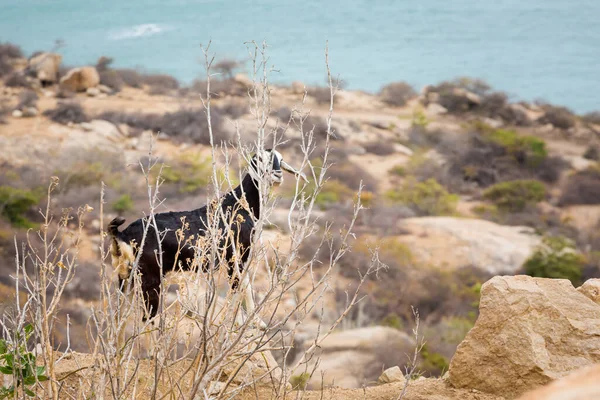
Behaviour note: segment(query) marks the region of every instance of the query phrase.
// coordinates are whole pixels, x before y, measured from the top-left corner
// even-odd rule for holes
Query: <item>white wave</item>
[[[142,24],[131,27],[117,31],[113,33],[108,37],[113,40],[118,40],[138,38],[145,37],[153,36],[164,32],[170,29],[166,26],[162,26],[158,24],[151,24]]]

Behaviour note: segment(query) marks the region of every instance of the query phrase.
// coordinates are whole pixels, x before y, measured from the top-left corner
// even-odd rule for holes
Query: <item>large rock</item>
[[[600,279],[589,279],[580,287],[577,290],[584,295],[596,303],[600,305]]]
[[[97,135],[100,135],[112,141],[119,141],[124,138],[117,126],[112,123],[108,121],[102,120],[91,120],[93,121],[81,123],[80,126],[86,131],[91,132]]]
[[[424,217],[400,220],[399,228],[407,234],[400,237],[401,241],[407,244],[415,257],[428,264],[435,264],[452,268],[456,268],[469,265],[491,274],[514,273],[520,269],[523,263],[533,252],[540,242],[540,238],[531,227],[509,226],[499,225],[486,220],[449,217]]]
[[[99,85],[100,81],[99,75],[95,67],[86,66],[86,67],[75,68],[70,70],[66,75],[61,78],[60,85],[63,89],[74,92],[82,92]]]
[[[519,400],[595,400],[600,399],[600,364],[586,367],[574,372],[563,378],[546,386],[530,392],[519,398]]]
[[[59,68],[62,61],[62,56],[58,54],[45,52],[37,55],[29,59],[28,66],[35,74],[38,80],[44,84],[52,84],[57,81],[58,77]]]
[[[321,344],[319,349],[310,360],[308,369],[310,372],[319,358],[319,365],[308,384],[308,388],[319,389],[321,385],[348,388],[358,388],[377,381],[383,370],[406,360],[406,355],[414,351],[414,341],[405,333],[389,327],[377,326],[336,332],[327,337]],[[300,366],[302,370],[293,372],[294,374],[304,372],[304,366]],[[308,339],[305,346],[310,346],[312,341]]]
[[[451,361],[449,372],[449,380],[455,387],[476,389],[508,398],[513,398],[529,390],[546,384],[584,366],[600,362],[600,306],[576,290],[568,280],[534,278],[526,276],[497,277],[485,283],[481,289],[480,315],[474,326],[460,345]]]

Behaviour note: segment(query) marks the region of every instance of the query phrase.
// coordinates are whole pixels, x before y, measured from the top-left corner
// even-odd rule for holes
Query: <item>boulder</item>
[[[410,157],[411,156],[413,155],[413,151],[409,148],[399,143],[393,143],[392,146],[395,153],[399,153]]]
[[[446,108],[436,103],[433,103],[433,102],[428,104],[426,110],[425,108],[425,113],[429,116],[436,116],[444,114],[445,114],[449,111]]]
[[[101,84],[97,86],[97,88],[101,93],[106,94],[111,94],[113,93],[113,89],[105,85]]]
[[[92,97],[96,97],[103,93],[96,87],[89,87],[91,88],[87,88],[86,92],[87,96]]]
[[[589,279],[581,286],[576,290],[581,293],[590,299],[595,303],[600,305],[600,279]]]
[[[91,120],[93,121],[81,123],[80,125],[84,130],[107,138],[112,141],[118,141],[123,138],[123,136],[116,125],[108,121],[102,120]]]
[[[548,385],[530,392],[519,398],[519,400],[595,400],[600,399],[600,384],[597,383],[600,381],[600,365],[592,365],[576,371]]]
[[[514,273],[518,271],[524,262],[535,250],[540,243],[540,238],[531,227],[509,226],[500,225],[489,221],[472,218],[444,217],[423,217],[399,220],[398,228],[407,234],[400,236],[400,240],[410,247],[413,255],[419,260],[428,264],[435,264],[449,268],[458,268],[469,265],[492,275],[503,273]]]
[[[600,306],[575,289],[569,280],[536,278],[525,276],[497,276],[485,283],[481,290],[480,314],[474,326],[460,345],[450,363],[449,380],[455,387],[475,389],[513,399],[527,391],[546,384],[584,366],[600,362]]]
[[[406,381],[404,375],[401,370],[399,366],[395,366],[385,370],[378,379],[378,383],[383,384],[398,382],[403,383]]]
[[[316,352],[310,359],[308,370],[312,371],[319,357],[319,363],[312,377],[308,383],[308,388],[319,389],[321,385],[330,386],[334,385],[345,388],[359,388],[369,383],[375,382],[381,374],[382,369],[397,364],[399,360],[406,360],[406,355],[414,351],[414,340],[405,333],[389,327],[376,326],[336,332],[327,337]],[[304,372],[305,366],[301,366],[299,371],[294,371],[292,375]],[[305,347],[312,345],[312,338],[307,338]]]
[[[86,67],[75,68],[70,70],[66,75],[61,78],[60,85],[62,89],[75,92],[83,92],[90,88],[96,87],[100,82],[100,77],[95,67],[86,66]]]
[[[62,56],[58,54],[45,52],[32,57],[28,62],[28,68],[33,71],[34,71],[37,78],[42,84],[55,84],[58,78],[59,68],[62,61]]]

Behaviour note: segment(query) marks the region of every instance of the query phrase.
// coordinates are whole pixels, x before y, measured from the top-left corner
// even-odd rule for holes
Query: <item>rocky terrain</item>
[[[595,399],[594,377],[598,376],[599,350],[599,285],[593,278],[600,277],[600,115],[577,116],[566,108],[543,103],[516,103],[477,79],[459,79],[424,88],[418,93],[402,82],[389,84],[376,94],[340,90],[335,96],[330,178],[317,200],[319,217],[339,228],[348,223],[354,196],[362,179],[367,209],[359,218],[352,252],[341,261],[339,273],[326,297],[326,319],[334,321],[345,300],[344,291],[354,288],[375,244],[388,270],[367,281],[361,292],[367,296],[319,349],[320,361],[307,385],[306,398],[398,398],[404,384],[398,373],[385,384],[375,384],[383,371],[398,365],[403,371],[416,344],[411,331],[414,323],[411,306],[419,310],[425,344],[418,359],[421,376],[410,384],[405,399]],[[206,204],[211,158],[202,98],[207,83],[200,78],[187,88],[168,76],[114,68],[105,56],[93,65],[65,69],[58,54],[35,54],[26,59],[16,46],[0,44],[0,249],[0,308],[7,311],[13,302],[14,236],[23,241],[26,230],[40,225],[39,209],[51,175],[58,176],[61,183],[51,206],[56,215],[64,208],[90,205],[95,209],[88,214],[77,272],[66,293],[61,313],[71,317],[72,349],[86,354],[85,326],[99,291],[97,282],[101,223],[121,214],[131,222],[149,208],[139,162],[147,159],[153,135],[159,135],[152,151],[167,167],[161,192],[165,199],[164,210],[182,210]],[[313,127],[319,140],[324,141],[329,103],[327,89],[295,83],[288,87],[272,87],[268,129],[285,136],[280,151],[291,161],[297,159],[300,137]],[[218,140],[253,141],[257,125],[246,93],[252,84],[247,75],[229,73],[214,81],[213,129]],[[271,243],[283,243],[288,236],[286,219],[292,182],[288,181],[277,190],[281,198],[264,236]],[[316,316],[298,329],[293,345],[298,353],[310,345],[309,337],[317,330]],[[65,363],[63,373],[75,379],[86,356],[74,363]],[[100,221],[100,182],[106,184],[104,221]],[[309,113],[302,132],[298,125],[298,107]],[[255,388],[263,398],[271,394],[267,386]],[[304,245],[306,257],[316,245],[309,240]],[[65,330],[56,330],[57,342],[64,343]],[[257,397],[250,389],[242,396]]]

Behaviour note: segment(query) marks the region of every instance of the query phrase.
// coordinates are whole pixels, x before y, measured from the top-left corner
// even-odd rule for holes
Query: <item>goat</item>
[[[261,209],[259,187],[260,179],[270,185],[280,185],[283,181],[282,169],[306,180],[306,176],[283,161],[281,154],[274,150],[264,150],[255,154],[240,185],[220,199],[221,210],[231,224],[227,226],[220,217],[218,229],[221,235],[219,249],[225,249],[225,256],[228,266],[228,273],[232,289],[237,291],[239,284],[234,255],[241,256],[241,260],[238,264],[241,273],[250,254],[250,249],[253,239],[255,221],[260,217]],[[110,252],[113,266],[119,275],[119,286],[122,291],[134,267],[135,259],[139,257],[137,269],[140,275],[141,286],[148,317],[152,318],[156,315],[159,304],[162,277],[158,257],[159,244],[156,232],[148,217],[136,220],[122,231],[117,230],[126,220],[118,216],[109,223],[108,232],[112,239]],[[210,267],[207,257],[198,257],[198,248],[191,244],[202,236],[207,236],[209,212],[207,206],[189,211],[158,213],[154,215],[156,226],[161,236],[160,247],[162,254],[162,275],[177,268],[188,270],[197,267],[207,273]],[[246,287],[246,309],[250,311],[255,309],[250,286]],[[146,228],[147,232],[142,248],[139,248]],[[182,221],[185,221],[186,229],[182,231]],[[194,258],[199,265],[194,265]]]

